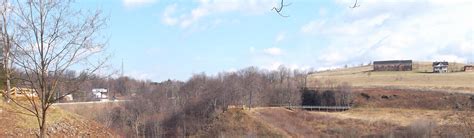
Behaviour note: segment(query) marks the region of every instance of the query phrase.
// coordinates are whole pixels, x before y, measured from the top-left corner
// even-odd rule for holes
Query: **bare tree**
[[[13,18],[12,13],[12,6],[11,6],[9,1],[7,0],[1,0],[0,3],[0,32],[1,30],[0,37],[0,46],[2,46],[2,58],[3,72],[2,72],[5,78],[4,86],[4,92],[3,94],[5,103],[6,102],[10,102],[11,77],[13,70],[12,72],[11,66],[13,62],[12,61],[11,53],[13,48],[12,39],[13,41],[15,32],[10,32],[13,27],[12,22]]]
[[[99,54],[103,51],[105,46],[101,37],[100,31],[105,27],[107,19],[102,17],[101,11],[89,12],[85,12],[72,8],[72,1],[68,0],[30,0],[26,1],[17,1],[13,4],[16,18],[15,23],[19,36],[15,39],[14,44],[16,48],[15,54],[13,57],[15,61],[14,65],[20,69],[25,76],[19,78],[19,86],[30,88],[32,92],[31,96],[25,96],[28,102],[24,102],[13,100],[12,101],[35,116],[37,120],[39,128],[39,137],[45,137],[46,123],[48,110],[52,105],[63,97],[72,93],[77,92],[78,87],[63,93],[59,96],[55,96],[60,85],[64,84],[64,75],[67,70],[73,67],[79,70],[84,74],[92,74],[104,65],[106,58],[102,58]],[[88,75],[82,75],[74,80],[78,83],[87,79]]]

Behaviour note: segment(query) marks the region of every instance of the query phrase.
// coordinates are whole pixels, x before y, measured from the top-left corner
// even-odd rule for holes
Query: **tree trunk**
[[[45,136],[45,127],[43,126],[44,127],[40,127],[40,132],[39,136],[40,138],[44,138]]]
[[[41,122],[39,122],[40,124],[40,132],[39,137],[41,138],[45,138],[46,134],[46,116],[47,118],[46,114],[46,111],[43,111],[41,118],[42,117]]]
[[[252,95],[253,97],[252,93],[253,95],[252,90],[250,90],[249,101],[249,108],[248,106],[249,110],[252,108]]]
[[[3,61],[4,67],[3,65],[5,76],[5,87],[6,85],[4,92],[4,102],[5,102],[9,103],[11,99],[10,98],[10,92],[11,88],[10,81],[11,78],[10,73],[10,69],[9,65],[10,63],[8,59],[10,58],[10,56],[9,52],[10,52],[9,46],[9,42],[8,40],[4,43],[3,50]],[[3,39],[5,39],[4,37]]]
[[[10,75],[9,71],[7,71],[6,76],[6,90],[3,92],[5,92],[4,95],[5,100],[4,101],[8,103],[9,103],[11,99],[10,99],[11,97],[10,96],[11,92],[10,94],[11,87],[10,80]]]

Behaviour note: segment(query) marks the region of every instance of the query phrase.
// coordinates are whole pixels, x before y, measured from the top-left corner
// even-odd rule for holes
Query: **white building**
[[[94,98],[99,99],[102,101],[103,100],[107,100],[108,98],[107,93],[108,95],[108,89],[104,88],[95,88],[97,89],[92,89],[92,91]]]
[[[64,98],[65,101],[73,101],[74,100],[72,94],[67,94],[69,95],[65,95]]]
[[[448,62],[433,62],[433,72],[436,73],[444,73],[448,72],[448,68],[449,64]]]

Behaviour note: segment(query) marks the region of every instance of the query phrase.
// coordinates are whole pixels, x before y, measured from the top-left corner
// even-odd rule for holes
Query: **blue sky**
[[[101,0],[84,0],[76,3],[79,8],[94,9],[99,8],[110,17],[108,28],[103,32],[110,37],[108,45],[108,53],[112,53],[111,63],[118,71],[123,58],[125,75],[156,81],[171,79],[185,80],[195,73],[203,72],[210,74],[225,71],[232,71],[250,66],[255,66],[272,71],[282,64],[294,69],[324,69],[340,67],[346,64],[351,65],[365,64],[374,60],[397,59],[430,60],[443,60],[461,62],[474,62],[473,29],[473,1],[447,1],[443,0],[433,1],[415,0],[359,0],[360,7],[354,9],[348,8],[355,1],[349,0],[321,1],[305,0],[285,0],[290,6],[284,8],[282,12],[291,17],[284,18],[277,15],[271,8],[279,4],[279,0],[121,0]]]

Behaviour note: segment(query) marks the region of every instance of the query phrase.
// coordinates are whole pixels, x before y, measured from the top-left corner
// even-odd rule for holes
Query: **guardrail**
[[[304,109],[309,110],[326,111],[343,111],[351,109],[351,106],[281,106],[289,109]]]
[[[106,101],[97,101],[81,102],[75,102],[59,103],[54,103],[51,105],[73,105],[88,104],[95,104],[110,103],[128,102],[132,101],[130,100],[110,100]]]

